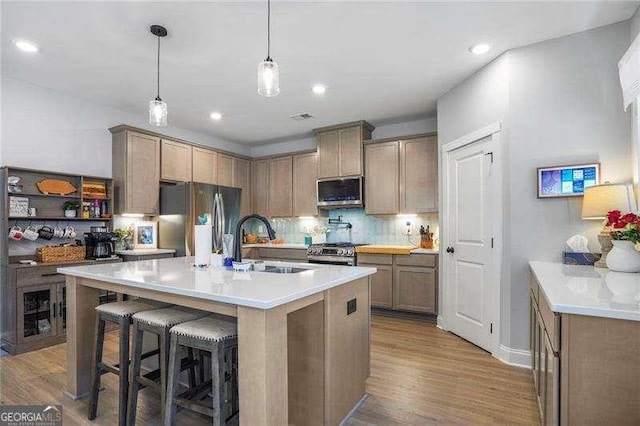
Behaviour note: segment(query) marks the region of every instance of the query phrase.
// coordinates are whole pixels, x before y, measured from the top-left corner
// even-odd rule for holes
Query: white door
[[[444,192],[445,213],[447,218],[447,227],[443,230],[445,239],[442,253],[445,272],[445,313],[446,328],[450,331],[486,350],[492,352],[493,313],[496,306],[495,301],[499,296],[499,272],[496,273],[497,250],[494,249],[494,236],[492,231],[494,214],[493,209],[494,183],[492,173],[494,157],[494,137],[490,135],[445,153],[446,178]]]

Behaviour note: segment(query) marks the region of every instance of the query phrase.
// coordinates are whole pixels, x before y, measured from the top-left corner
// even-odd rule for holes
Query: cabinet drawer
[[[18,287],[23,287],[51,283],[60,283],[65,281],[65,275],[56,272],[58,265],[53,265],[51,266],[46,266],[26,268],[17,269],[16,274],[17,279],[16,283]]]
[[[396,255],[395,262],[396,260],[396,265],[408,266],[427,267],[436,267],[437,261],[437,255],[419,254],[411,254],[409,255]]]
[[[283,259],[296,261],[300,261],[307,262],[307,254],[306,250],[302,249],[290,249],[268,248],[258,248],[259,258],[264,259]]]
[[[546,332],[548,335],[552,348],[555,353],[558,353],[560,349],[560,316],[552,311],[549,306],[544,295],[540,293],[538,303],[540,315],[542,318]]]
[[[393,263],[393,259],[392,255],[379,254],[375,254],[359,253],[357,256],[357,265],[366,264],[371,264],[392,265]]]

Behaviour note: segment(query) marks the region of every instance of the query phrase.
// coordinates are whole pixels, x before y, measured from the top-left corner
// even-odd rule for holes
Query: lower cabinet
[[[437,314],[437,270],[435,266],[437,262],[436,255],[413,254],[407,255],[372,254],[358,254],[358,266],[368,266],[377,268],[377,272],[371,276],[371,307],[403,311],[431,314]]]
[[[66,299],[65,282],[54,284],[49,284],[20,288],[17,291],[17,344],[23,344],[53,336],[64,334],[66,330]]]
[[[295,248],[283,248],[261,247],[254,247],[251,253],[251,257],[255,259],[275,261],[298,262],[307,262],[307,253],[306,248],[297,249]]]

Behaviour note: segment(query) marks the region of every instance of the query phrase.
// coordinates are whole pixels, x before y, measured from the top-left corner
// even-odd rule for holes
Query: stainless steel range
[[[355,266],[357,262],[355,247],[362,244],[356,244],[344,242],[334,243],[313,244],[308,247],[307,252],[307,257],[309,263]]]

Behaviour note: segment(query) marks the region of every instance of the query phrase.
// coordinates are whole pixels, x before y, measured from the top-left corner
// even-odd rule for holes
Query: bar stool
[[[128,425],[134,425],[136,418],[138,390],[146,386],[160,390],[161,400],[161,413],[164,413],[165,405],[168,362],[170,333],[170,328],[178,324],[199,319],[211,313],[180,306],[173,306],[166,308],[138,312],[132,316],[133,324],[132,336],[133,340],[131,376],[130,383],[128,409],[127,413],[128,419]],[[158,336],[159,342],[159,384],[154,371],[145,375],[140,375],[142,356],[143,332],[149,332]],[[181,360],[180,372],[189,369],[189,388],[195,388],[195,362],[192,348],[188,348],[188,357]]]
[[[125,425],[126,419],[129,367],[129,327],[132,321],[132,315],[138,312],[169,306],[168,304],[144,299],[139,299],[103,304],[96,307],[97,316],[96,325],[96,338],[94,348],[94,361],[92,365],[91,374],[90,394],[87,419],[94,420],[97,414],[100,381],[102,374],[109,372],[119,375],[118,425]],[[119,363],[115,365],[104,364],[102,360],[106,322],[118,324],[119,332]],[[158,354],[158,349],[145,354],[144,358]]]
[[[214,425],[223,425],[229,421],[233,421],[238,414],[237,353],[237,323],[235,318],[219,315],[215,315],[173,326],[170,331],[171,338],[166,404],[164,412],[164,426],[171,426],[175,424],[177,405],[212,417]],[[182,346],[206,351],[211,353],[211,380],[201,384],[196,388],[178,396],[178,381],[180,369],[180,358],[178,354]],[[212,407],[199,402],[200,397],[211,392],[213,397]]]

